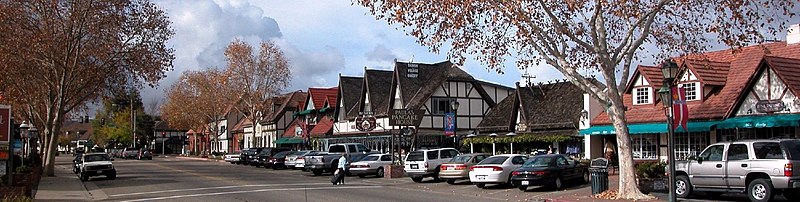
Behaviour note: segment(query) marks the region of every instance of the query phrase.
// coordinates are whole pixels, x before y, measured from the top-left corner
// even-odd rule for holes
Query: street
[[[114,165],[118,173],[117,180],[108,180],[101,176],[84,183],[94,200],[111,201],[333,201],[541,201],[547,199],[554,199],[560,201],[611,201],[589,198],[590,188],[588,184],[579,184],[557,191],[543,187],[533,188],[525,192],[503,186],[489,186],[484,189],[480,189],[466,182],[450,185],[443,182],[435,182],[427,178],[421,183],[415,183],[407,178],[388,179],[371,177],[361,178],[354,176],[347,177],[345,185],[332,185],[329,181],[330,175],[315,176],[309,172],[288,169],[276,170],[218,162],[170,157],[166,158],[157,157],[152,160],[115,160]],[[683,201],[748,201],[744,195],[727,194],[713,200],[701,196]],[[59,166],[69,166],[70,156],[61,156],[56,158]],[[667,196],[662,193],[655,193],[662,201]],[[782,197],[776,196],[777,201],[786,201]]]

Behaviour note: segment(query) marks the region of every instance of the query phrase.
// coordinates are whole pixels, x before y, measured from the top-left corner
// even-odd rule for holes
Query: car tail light
[[[464,170],[468,167],[466,165],[460,164],[458,165],[456,165],[454,166],[456,170]]]
[[[476,168],[492,168],[494,172],[495,171],[503,171],[503,168],[498,166],[472,166],[470,169],[470,171],[472,171]]]
[[[429,166],[427,162],[425,162],[424,165],[425,168],[429,168],[427,167]]]
[[[784,170],[784,176],[788,177],[793,176],[793,165],[791,163],[787,163],[786,165],[785,163]]]
[[[532,172],[532,174],[537,175],[544,175],[549,173],[546,171],[534,171],[536,172]]]
[[[446,167],[450,166],[448,165],[441,165],[440,168],[442,170],[446,170]]]
[[[304,159],[304,157],[302,156],[298,157],[297,156],[296,160]]]
[[[515,171],[511,173],[513,174],[511,175],[516,176],[521,174],[521,172]]]
[[[503,168],[498,166],[493,166],[493,171],[503,171]]]

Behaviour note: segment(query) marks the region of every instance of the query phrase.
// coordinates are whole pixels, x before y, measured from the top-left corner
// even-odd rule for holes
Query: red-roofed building
[[[311,147],[317,149],[322,149],[323,145],[320,143],[319,138],[330,136],[332,132],[332,120],[334,112],[337,107],[337,99],[338,87],[332,87],[330,88],[309,88],[306,98],[301,103],[301,111],[294,113],[294,119],[283,133],[280,138],[275,141],[276,145],[282,147],[291,147],[299,149]]]
[[[800,131],[800,93],[800,43],[772,42],[746,47],[736,50],[722,50],[687,56],[674,59],[679,67],[679,73],[676,79],[676,84],[685,89],[689,114],[689,123],[686,131],[679,127],[676,131],[676,158],[680,159],[697,154],[706,146],[714,142],[742,139],[783,137],[797,138]],[[626,117],[631,135],[633,155],[635,160],[652,160],[667,159],[667,131],[665,111],[657,92],[664,83],[659,67],[647,66],[638,66],[628,84],[623,99],[627,106]],[[586,135],[585,143],[592,144],[586,155],[591,158],[600,157],[608,150],[616,149],[614,131],[607,113],[603,112],[591,121],[591,127],[580,132]]]

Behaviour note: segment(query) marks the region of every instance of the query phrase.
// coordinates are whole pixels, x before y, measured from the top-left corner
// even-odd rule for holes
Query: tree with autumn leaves
[[[178,81],[166,90],[167,100],[161,108],[162,117],[170,123],[171,127],[191,128],[203,135],[209,129],[210,134],[221,134],[213,124],[224,119],[227,113],[241,113],[255,123],[261,122],[269,99],[284,91],[288,85],[291,77],[288,60],[278,46],[268,41],[261,42],[257,52],[252,46],[241,40],[235,39],[227,47],[224,53],[227,64],[224,69],[211,68],[199,71],[184,71]],[[218,135],[211,135],[210,140],[215,141]],[[231,108],[237,112],[230,112]]]
[[[660,60],[703,52],[716,42],[735,48],[757,43],[786,30],[788,17],[796,16],[797,2],[789,0],[730,1],[660,0],[599,0],[528,0],[468,1],[438,0],[412,1],[404,0],[355,0],[354,3],[366,7],[371,14],[392,24],[398,24],[421,44],[436,52],[446,43],[449,48],[448,55],[458,63],[462,63],[468,57],[474,57],[499,73],[503,73],[505,61],[513,58],[520,69],[555,68],[569,81],[579,87],[606,106],[606,110],[615,128],[620,170],[618,199],[646,199],[650,197],[641,193],[636,185],[630,138],[625,113],[625,104],[622,97],[630,75],[631,64],[641,62],[641,58],[652,57]],[[602,78],[602,84],[593,82],[587,72],[598,73]]]
[[[145,84],[154,85],[171,69],[174,56],[173,49],[166,46],[166,42],[174,35],[165,12],[147,0],[80,0],[58,1],[35,0],[31,1],[0,1],[0,79],[0,94],[4,99],[0,102],[12,105],[18,117],[28,120],[42,132],[44,163],[44,175],[54,176],[55,155],[60,129],[68,114],[83,107],[89,102],[97,100],[114,90],[129,87],[140,87]]]

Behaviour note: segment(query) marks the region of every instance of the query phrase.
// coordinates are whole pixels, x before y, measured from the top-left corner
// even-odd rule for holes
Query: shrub
[[[644,162],[637,165],[636,166],[636,172],[638,177],[647,179],[664,177],[665,171],[665,163],[657,162]]]
[[[16,170],[17,173],[28,173],[32,171],[32,169],[30,167],[23,165],[16,168]]]

